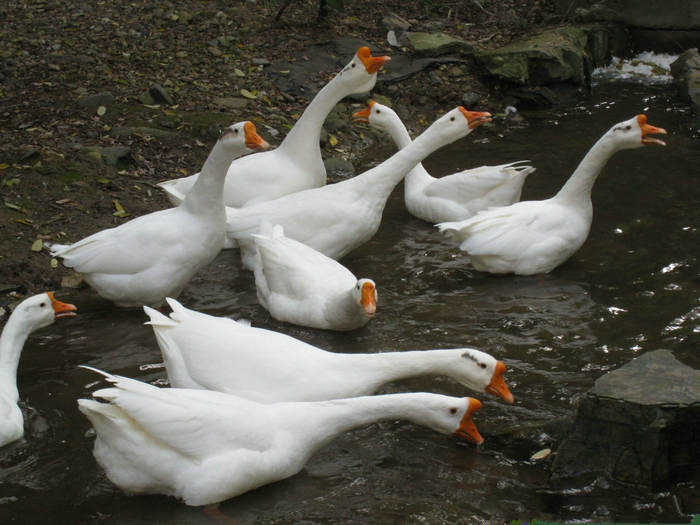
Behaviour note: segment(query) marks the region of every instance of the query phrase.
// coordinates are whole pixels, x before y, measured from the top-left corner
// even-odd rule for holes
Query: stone
[[[332,183],[351,178],[355,175],[355,169],[352,163],[342,158],[336,157],[331,157],[323,160],[328,177]]]
[[[696,69],[689,69],[677,83],[680,96],[685,100],[690,102],[693,109],[696,112],[700,111],[700,70]]]
[[[402,32],[407,31],[411,28],[411,23],[406,20],[395,13],[391,13],[386,15],[379,20],[378,25],[383,28],[387,30],[392,30],[396,32]]]
[[[602,3],[592,4],[591,8],[578,8],[574,10],[572,20],[579,23],[587,23],[603,21],[616,22],[622,22],[622,17],[620,13]]]
[[[675,59],[670,65],[671,74],[675,79],[679,79],[690,69],[700,69],[700,55],[698,52],[698,48],[692,48],[686,50]]]
[[[147,105],[164,104],[173,105],[174,101],[168,92],[163,87],[158,84],[153,84],[149,89],[140,95],[138,99],[142,104]]]
[[[81,108],[90,108],[94,107],[107,106],[111,104],[115,104],[116,100],[110,92],[103,92],[101,93],[85,97],[77,101],[77,106]]]
[[[219,106],[235,109],[240,109],[244,108],[248,105],[249,101],[247,99],[240,97],[219,97],[213,99],[213,103]]]
[[[570,82],[580,85],[586,84],[592,71],[592,65],[587,57],[586,49],[587,37],[585,31],[572,27],[552,30],[510,44],[502,48],[476,52],[475,57],[489,74],[505,81],[532,86],[539,86],[557,82]]]
[[[133,127],[127,126],[121,127],[113,127],[109,132],[110,136],[142,135],[149,135],[158,138],[171,138],[174,134],[168,131],[140,126]]]
[[[572,428],[558,449],[552,468],[551,482],[555,483],[573,478],[585,483],[602,476],[620,482],[639,486],[648,490],[659,491],[674,481],[697,475],[700,468],[700,372],[677,361],[669,350],[658,350],[646,353],[623,366],[599,378],[580,404]]]
[[[461,104],[468,110],[472,110],[479,104],[480,98],[478,94],[473,92],[469,92],[464,94],[461,99]]]
[[[131,148],[127,146],[111,146],[109,147],[95,147],[85,148],[89,151],[94,151],[100,153],[102,162],[110,166],[115,166],[121,162],[125,162],[129,159],[131,152]]]
[[[433,57],[448,54],[469,55],[474,53],[474,46],[467,42],[443,33],[407,32],[405,34],[416,56],[429,56]]]

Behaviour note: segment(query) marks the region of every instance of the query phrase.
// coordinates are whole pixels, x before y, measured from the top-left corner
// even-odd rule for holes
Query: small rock
[[[146,105],[163,104],[173,105],[174,101],[168,92],[163,87],[158,84],[153,84],[148,90],[140,95],[138,99],[141,103]]]
[[[417,56],[428,56],[432,57],[437,56],[454,53],[461,54],[471,54],[474,50],[474,46],[467,42],[453,37],[444,33],[406,32],[406,35],[414,51]]]
[[[329,179],[334,182],[351,178],[355,175],[355,169],[352,163],[344,159],[337,157],[331,157],[323,160],[324,164]]]
[[[207,50],[211,55],[216,56],[220,56],[224,53],[219,48],[215,46],[210,46],[212,47],[207,48]]]
[[[464,94],[461,99],[462,104],[467,110],[471,110],[475,108],[480,103],[480,98],[478,94],[473,92],[469,92]]]
[[[61,284],[62,288],[76,289],[80,288],[85,285],[84,279],[80,273],[75,272],[72,275],[63,277]]]
[[[244,108],[248,105],[249,101],[247,99],[239,97],[219,97],[213,99],[213,103],[220,106],[235,109],[240,109]]]
[[[465,76],[465,75],[464,71],[460,68],[456,66],[451,68],[448,71],[448,76],[452,77],[453,78],[457,78]]]
[[[110,92],[103,92],[98,94],[85,97],[77,101],[77,106],[81,108],[89,108],[94,107],[105,106],[116,103],[116,100]]]
[[[266,66],[271,64],[271,63],[268,59],[264,58],[253,58],[252,60],[252,64],[255,65],[259,65]]]
[[[397,32],[401,32],[409,30],[412,24],[406,20],[395,13],[391,13],[383,17],[379,20],[378,25],[383,28],[387,30],[392,30]]]

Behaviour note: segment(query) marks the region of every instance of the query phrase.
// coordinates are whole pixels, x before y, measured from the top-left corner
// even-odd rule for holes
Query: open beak
[[[377,103],[374,101],[370,101],[365,109],[356,112],[352,115],[354,121],[366,124],[370,124],[369,119],[373,105]]]
[[[459,106],[459,109],[468,121],[470,129],[474,129],[480,125],[492,121],[492,117],[490,113],[486,112],[474,112],[466,110],[463,106]]]
[[[360,303],[363,308],[368,316],[372,317],[376,312],[377,307],[376,303],[375,294],[375,286],[368,282],[364,282],[362,289],[362,294],[361,298]]]
[[[506,371],[506,365],[499,360],[489,385],[485,389],[486,392],[500,397],[510,404],[514,404],[514,397],[507,386],[503,375]]]
[[[255,150],[260,149],[269,149],[269,144],[257,134],[255,125],[251,122],[246,122],[244,126],[245,138],[245,143],[247,148]]]
[[[74,305],[57,301],[54,296],[53,292],[46,292],[49,297],[55,314],[55,319],[59,319],[65,317],[75,316],[76,314],[73,312],[78,309]]]
[[[368,74],[372,74],[377,73],[382,66],[392,59],[388,56],[381,56],[373,57],[372,58],[370,48],[362,46],[357,52],[357,56],[362,62]]]
[[[641,114],[637,116],[637,120],[642,132],[642,144],[646,145],[655,144],[664,146],[667,144],[663,141],[652,137],[647,137],[648,134],[667,134],[666,130],[662,128],[652,126],[647,124],[647,118],[645,114]]]
[[[458,428],[454,435],[474,443],[479,444],[483,443],[484,439],[480,434],[471,418],[471,414],[477,411],[482,407],[482,403],[478,400],[474,398],[468,397],[469,406],[465,414],[462,419]]]

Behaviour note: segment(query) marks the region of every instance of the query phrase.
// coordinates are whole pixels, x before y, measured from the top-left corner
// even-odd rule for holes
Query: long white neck
[[[293,403],[283,403],[267,406],[281,408],[275,418],[282,428],[288,429],[294,436],[297,443],[303,443],[303,448],[310,454],[343,433],[354,429],[381,421],[408,420],[420,425],[428,426],[431,402],[438,395],[425,393],[407,393],[376,396],[369,396],[319,402]],[[294,405],[294,410],[289,410],[290,405]]]
[[[374,392],[387,383],[422,375],[442,375],[451,376],[454,365],[463,351],[462,349],[438,349],[436,350],[419,350],[396,352],[386,352],[370,354],[334,354],[347,379],[363,385],[367,392]]]
[[[217,142],[205,162],[195,183],[187,194],[180,207],[192,213],[203,214],[225,214],[224,203],[224,184],[229,165],[241,154],[233,148],[228,148]]]
[[[553,199],[559,202],[572,206],[586,207],[590,205],[590,199],[593,186],[598,176],[612,155],[618,151],[619,147],[615,144],[605,135],[591,148],[569,179]]]
[[[22,350],[25,343],[31,331],[30,327],[18,319],[11,316],[8,320],[4,329],[0,337],[0,393],[8,400],[17,402],[19,398],[17,387],[17,370]]]
[[[328,115],[333,108],[347,93],[337,84],[342,77],[335,77],[322,88],[316,95],[277,149],[291,149],[297,151],[303,151],[305,155],[312,155],[321,161],[320,138],[322,127]]]
[[[408,172],[405,177],[406,192],[411,193],[412,191],[421,189],[435,180],[425,169],[420,162],[415,167]],[[400,150],[407,147],[412,141],[408,131],[397,115],[386,129]]]
[[[394,187],[402,180],[407,173],[432,152],[457,139],[457,136],[445,137],[443,132],[438,127],[431,127],[389,159],[372,169],[342,183],[356,186],[359,192],[363,189],[372,188],[371,198],[378,202],[385,203]]]

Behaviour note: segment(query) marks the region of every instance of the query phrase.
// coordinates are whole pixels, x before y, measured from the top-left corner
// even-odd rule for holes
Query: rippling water
[[[697,346],[700,315],[698,178],[700,121],[679,100],[670,84],[646,84],[600,79],[593,93],[573,105],[524,113],[524,122],[480,128],[466,139],[438,151],[424,165],[436,175],[474,166],[530,159],[537,170],[526,183],[522,199],[547,198],[558,191],[591,145],[614,124],[644,111],[652,124],[668,129],[667,146],[623,151],[612,158],[593,190],[594,220],[589,240],[570,261],[544,278],[484,275],[466,268],[466,258],[430,225],[411,217],[403,206],[401,185],[391,198],[378,236],[343,260],[350,269],[377,282],[380,296],[378,315],[364,328],[346,335],[278,324],[257,303],[252,275],[241,270],[235,252],[224,252],[192,281],[180,299],[187,306],[210,314],[252,319],[254,325],[278,330],[335,352],[363,352],[472,346],[489,352],[509,365],[507,377],[517,401],[514,407],[480,395],[485,406],[474,418],[486,441],[479,448],[407,423],[383,423],[348,433],[319,451],[301,474],[222,503],[221,510],[242,524],[481,523],[481,518],[572,521],[689,522],[675,513],[671,497],[677,496],[689,512],[700,496],[696,483],[684,482],[663,493],[649,493],[598,481],[590,486],[548,487],[548,459],[530,462],[531,455],[555,442],[543,423],[571,416],[580,397],[606,372],[649,350],[668,347],[681,362],[700,368]],[[78,412],[76,400],[95,390],[96,375],[77,366],[84,364],[151,382],[166,383],[155,339],[142,311],[116,309],[88,290],[58,293],[60,299],[78,305],[80,317],[60,322],[30,337],[20,364],[19,381],[27,428],[25,439],[0,450],[0,521],[19,523],[210,523],[202,511],[161,496],[126,497],[107,480],[92,457],[93,435],[88,421]],[[420,378],[387,386],[382,392],[425,390],[461,396],[467,394],[458,384],[443,378]],[[365,167],[381,159],[361,159]]]

